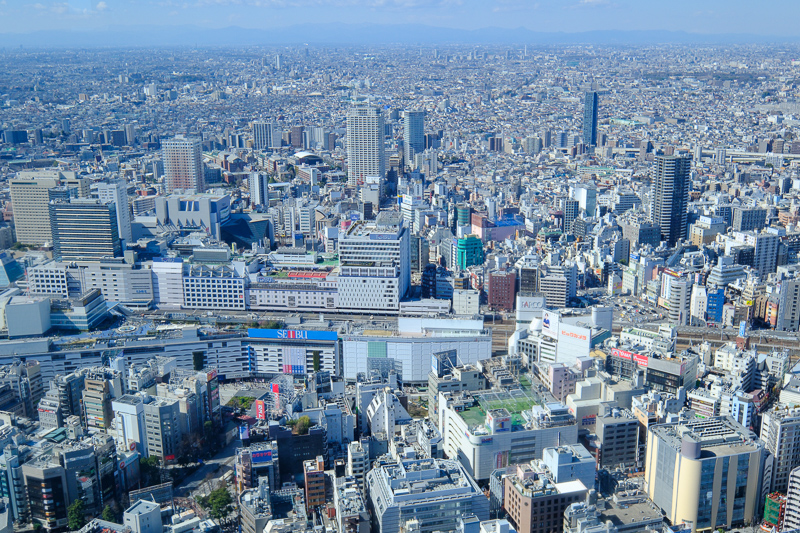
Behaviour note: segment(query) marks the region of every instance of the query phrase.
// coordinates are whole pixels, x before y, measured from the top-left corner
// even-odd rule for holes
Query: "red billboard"
[[[615,356],[630,360],[632,357],[632,353],[627,351],[621,350],[614,348],[612,348],[611,352],[613,356]]]
[[[258,400],[255,402],[256,410],[256,419],[263,420],[267,419],[266,418],[265,407],[265,402],[262,400]]]
[[[623,350],[612,348],[611,352],[612,356],[616,356],[624,359],[633,360],[636,364],[640,366],[647,367],[649,359],[647,356]]]

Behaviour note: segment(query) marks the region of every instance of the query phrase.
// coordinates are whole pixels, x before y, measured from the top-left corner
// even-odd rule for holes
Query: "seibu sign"
[[[636,364],[640,366],[647,367],[648,365],[649,358],[646,356],[619,349],[613,348],[611,351],[612,356],[616,356],[625,359],[629,360],[633,360]]]

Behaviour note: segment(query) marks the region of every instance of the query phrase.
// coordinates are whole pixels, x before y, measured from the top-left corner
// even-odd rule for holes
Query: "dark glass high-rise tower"
[[[599,101],[598,92],[587,92],[585,96],[583,126],[583,144],[587,146],[595,146],[597,142],[598,105]]]
[[[685,238],[687,229],[688,207],[689,200],[691,155],[680,156],[657,154],[653,180],[653,205],[652,214],[653,222],[661,227],[662,238],[671,246],[675,245],[678,240]]]

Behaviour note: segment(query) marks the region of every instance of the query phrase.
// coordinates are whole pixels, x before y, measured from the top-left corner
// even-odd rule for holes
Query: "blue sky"
[[[412,23],[470,29],[492,26],[509,28],[522,26],[535,31],[643,30],[678,30],[696,33],[751,33],[765,35],[800,36],[800,25],[796,24],[800,10],[800,0],[773,0],[763,7],[752,0],[668,0],[517,0],[0,0],[0,33],[69,29],[86,29],[122,25],[195,25],[207,27],[239,26],[264,29],[310,22],[342,22],[387,24]]]

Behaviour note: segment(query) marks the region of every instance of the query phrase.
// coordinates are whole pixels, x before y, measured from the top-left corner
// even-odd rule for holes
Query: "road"
[[[195,491],[202,484],[209,473],[214,473],[220,468],[227,466],[232,466],[235,459],[235,452],[237,448],[242,446],[242,440],[235,439],[224,448],[215,456],[207,461],[195,472],[180,483],[174,490],[175,496],[181,496],[188,495]]]

